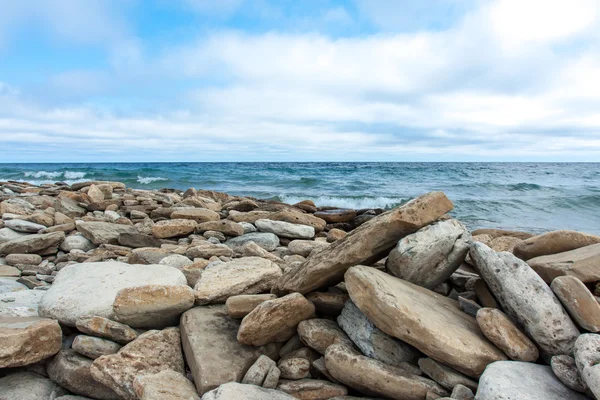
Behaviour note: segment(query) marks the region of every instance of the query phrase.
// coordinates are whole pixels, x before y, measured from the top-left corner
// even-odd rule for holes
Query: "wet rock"
[[[600,306],[593,295],[579,279],[571,276],[562,276],[552,280],[551,288],[566,309],[570,315],[579,326],[589,331],[594,332],[600,331]]]
[[[164,370],[156,374],[138,376],[133,383],[133,387],[138,400],[198,400],[200,399],[193,384],[183,374],[170,370]]]
[[[529,238],[516,245],[513,251],[516,257],[526,260],[541,256],[560,253],[591,245],[600,243],[600,236],[592,235],[574,231],[561,230],[557,231],[549,232]]]
[[[230,317],[237,318],[242,318],[249,314],[253,310],[260,304],[264,302],[269,300],[273,300],[277,298],[274,294],[257,294],[255,295],[240,295],[229,297],[225,303],[227,311]]]
[[[118,244],[118,238],[122,233],[136,234],[137,232],[136,228],[132,226],[106,222],[92,221],[87,222],[81,222],[76,225],[77,230],[93,243],[96,245],[107,244]]]
[[[266,219],[260,219],[255,222],[255,226],[262,232],[268,232],[273,233],[280,237],[295,239],[312,239],[315,235],[315,230],[313,227],[306,225],[302,225],[281,221],[274,221]]]
[[[48,358],[55,354],[60,350],[62,343],[62,332],[60,327],[56,321],[37,317],[4,317],[0,319],[0,368],[6,368],[23,366],[35,363]]]
[[[95,336],[109,339],[122,344],[126,344],[137,338],[137,332],[128,326],[108,319],[103,317],[94,316],[92,317],[85,317],[79,318],[76,322],[76,326],[79,331]]]
[[[256,232],[252,233],[247,233],[237,237],[228,240],[225,244],[237,252],[241,252],[245,244],[251,241],[255,243],[264,249],[268,251],[272,251],[276,249],[279,245],[279,239],[276,234],[261,232]]]
[[[0,378],[0,400],[53,400],[60,396],[67,394],[67,391],[59,386],[54,382],[43,376],[33,372],[18,372]]]
[[[103,355],[116,354],[122,346],[117,343],[110,340],[84,335],[77,335],[72,344],[73,350],[82,355],[91,359],[95,359]]]

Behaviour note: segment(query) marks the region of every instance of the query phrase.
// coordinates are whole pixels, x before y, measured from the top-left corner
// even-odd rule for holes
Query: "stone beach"
[[[293,204],[191,188],[187,190],[134,190],[119,182],[96,181],[35,185],[10,180],[0,185],[0,400],[138,399],[143,400],[316,400],[387,399],[410,400],[569,400],[600,399],[600,237],[588,233],[560,230],[537,234],[497,229],[470,230],[451,216],[453,202],[442,192],[429,192],[391,210],[317,207],[310,199]]]

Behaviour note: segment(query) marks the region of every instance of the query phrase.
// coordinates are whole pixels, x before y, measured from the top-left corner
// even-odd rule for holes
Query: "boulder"
[[[240,295],[229,297],[225,303],[228,315],[234,318],[242,318],[249,314],[253,310],[260,304],[264,302],[269,300],[273,300],[277,298],[274,294],[256,294],[254,295]]]
[[[198,224],[194,220],[184,219],[174,219],[172,220],[166,220],[160,221],[156,223],[152,226],[152,233],[154,237],[161,239],[166,238],[170,238],[189,235],[195,230]]]
[[[219,220],[217,221],[210,221],[204,222],[199,224],[197,229],[199,233],[203,233],[207,231],[215,231],[220,232],[227,236],[231,236],[234,237],[238,236],[243,235],[244,231],[243,227],[237,223],[229,220]]]
[[[574,342],[579,334],[579,331],[567,314],[553,292],[541,278],[527,264],[510,253],[504,252],[498,254],[482,243],[474,243],[471,248],[470,253],[478,268],[482,277],[509,317],[521,325],[529,336],[537,343],[542,350],[551,355],[568,354],[572,352]]]
[[[297,398],[278,390],[268,389],[248,384],[242,384],[234,382],[230,382],[224,384],[202,396],[201,400],[285,400],[297,400]]]
[[[246,257],[227,262],[210,266],[204,270],[194,289],[195,291],[196,304],[223,303],[231,296],[243,294],[255,294],[270,290],[276,279],[280,277],[282,273],[280,267],[268,260],[256,257]]]
[[[70,349],[61,351],[47,364],[47,371],[50,378],[61,386],[73,393],[78,394],[96,399],[107,400],[119,400],[120,398],[113,390],[101,383],[96,381],[92,376],[90,371],[93,361]]]
[[[174,326],[179,324],[179,318],[182,313],[193,307],[194,303],[194,292],[188,285],[157,285],[155,284],[121,289],[116,295],[113,306],[114,319],[133,328],[160,329],[170,326]]]
[[[29,235],[14,239],[0,244],[0,254],[10,254],[17,253],[21,254],[26,253],[35,253],[45,249],[57,246],[66,238],[64,232],[53,232],[46,234],[37,234]]]
[[[69,326],[74,326],[77,319],[84,316],[94,315],[109,318],[113,315],[113,303],[118,292],[123,289],[131,287],[155,284],[172,285],[186,285],[185,276],[178,270],[172,267],[156,265],[132,265],[113,261],[96,263],[85,263],[70,265],[60,270],[53,283],[40,303],[39,310],[40,316],[56,319]]]
[[[429,379],[412,374],[403,370],[359,354],[343,345],[336,344],[329,347],[325,354],[325,364],[328,371],[336,380],[368,396],[380,396],[388,398],[412,400],[423,400],[428,392],[433,392],[443,396],[448,393],[435,382]]]
[[[48,319],[36,317],[4,317],[0,319],[0,368],[19,367],[39,362],[52,356],[58,352],[61,348],[62,342],[62,331],[59,325],[56,321]]]
[[[581,327],[590,332],[600,332],[600,305],[596,300],[594,296],[580,280],[572,276],[562,276],[556,278],[552,281],[551,288],[576,323]]]
[[[458,268],[465,259],[471,242],[471,237],[468,231],[461,223],[454,219],[449,219],[436,222],[423,228],[416,232],[401,239],[390,253],[386,263],[387,271],[400,278],[432,290],[448,279]]]
[[[85,222],[81,222],[76,225],[76,229],[81,233],[95,245],[108,244],[118,244],[119,235],[124,233],[137,234],[137,229],[133,226],[106,222],[92,221],[87,221]]]
[[[350,267],[362,263],[369,264],[377,261],[385,256],[400,239],[435,221],[453,208],[452,204],[442,192],[432,192],[414,199],[402,206],[382,214],[361,225],[344,238],[332,244],[326,249],[314,255],[299,267],[287,270],[273,290],[277,293],[299,292],[304,294],[324,286],[336,284],[342,280],[345,272]]]
[[[96,337],[84,335],[77,335],[72,344],[72,349],[78,353],[91,359],[95,359],[103,355],[116,354],[122,346],[113,341]]]
[[[596,398],[600,398],[600,335],[596,334],[582,334],[577,339],[574,346],[574,357],[577,367],[582,379]]]
[[[514,361],[501,361],[489,365],[480,379],[476,396],[477,400],[581,400],[590,400],[587,396],[576,392],[563,385],[552,372],[551,368],[547,366],[524,362]]]
[[[46,228],[46,226],[28,221],[19,219],[14,219],[10,220],[4,220],[4,226],[18,232],[29,233],[36,233],[41,230]]]
[[[394,277],[370,267],[357,266],[349,269],[345,276],[346,286],[353,302],[375,325],[384,332],[413,346],[430,357],[447,365],[471,377],[478,377],[489,363],[505,359],[504,355],[483,336],[474,318],[462,312],[457,302],[424,288]]]
[[[252,233],[247,233],[240,236],[229,239],[225,244],[231,248],[236,252],[241,252],[245,244],[251,241],[255,243],[264,249],[268,251],[273,251],[278,247],[280,242],[278,236],[272,233],[258,232],[254,232]]]
[[[0,293],[0,318],[5,317],[38,317],[38,305],[45,293],[44,291],[38,290],[19,290],[19,291]]]
[[[226,314],[225,306],[211,306],[207,307],[196,307],[185,312],[182,316],[180,325],[183,349],[197,389],[200,395],[212,390],[228,382],[240,382],[248,370],[263,353],[274,360],[277,356],[277,346],[271,344],[266,346],[256,347],[244,345],[237,341],[237,334],[240,323]]]
[[[567,355],[560,355],[551,357],[551,367],[553,372],[560,381],[566,386],[573,390],[583,393],[585,393],[588,389],[579,372],[574,358]]]
[[[150,375],[142,375],[137,377],[133,383],[133,387],[138,400],[200,400],[193,383],[180,373],[170,370],[164,370],[156,374]]]
[[[43,376],[33,372],[17,372],[0,378],[0,400],[53,400],[60,396],[67,394],[67,391],[51,380]]]
[[[528,260],[527,263],[543,278],[545,282],[550,283],[555,277],[567,275],[576,277],[584,283],[600,281],[600,270],[596,267],[600,261],[600,244],[595,244],[577,249],[551,255],[536,257]]]
[[[583,247],[600,243],[600,236],[593,235],[579,232],[564,230],[559,230],[545,233],[540,235],[529,238],[518,244],[514,247],[513,252],[516,257],[526,261],[533,258],[541,256],[555,254],[577,249]]]
[[[102,356],[93,361],[91,368],[91,373],[94,379],[114,390],[118,395],[125,399],[136,400],[137,398],[133,388],[133,382],[137,377],[150,374],[155,374],[164,370],[172,370],[184,374],[184,365],[179,330],[178,328],[168,328],[161,331],[153,330],[147,331],[125,346],[116,354]]]
[[[94,316],[92,317],[84,317],[77,319],[76,324],[77,329],[82,332],[91,335],[112,340],[121,344],[126,344],[137,338],[137,332],[128,326],[108,319],[103,317]]]
[[[315,235],[315,230],[313,227],[306,225],[302,225],[281,221],[274,221],[266,219],[260,219],[255,222],[255,226],[262,232],[268,232],[273,233],[280,237],[295,239],[312,239]]]
[[[266,301],[260,304],[244,317],[241,323],[238,333],[237,338],[240,343],[254,346],[258,346],[276,342],[285,342],[295,335],[297,326],[300,322],[313,316],[315,310],[314,305],[310,302],[302,295],[298,293],[294,293],[283,297]]]

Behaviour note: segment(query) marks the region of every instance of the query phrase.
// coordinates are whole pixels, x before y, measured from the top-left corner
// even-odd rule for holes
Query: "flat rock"
[[[165,238],[169,238],[189,235],[195,230],[198,225],[196,221],[188,219],[173,219],[171,220],[166,220],[160,221],[156,223],[152,226],[152,232],[153,236],[160,239]]]
[[[382,331],[411,345],[435,360],[442,362],[469,376],[478,377],[489,363],[505,359],[505,355],[489,342],[482,334],[474,318],[462,312],[457,302],[429,290],[394,277],[370,267],[357,266],[349,269],[345,276],[346,286],[352,300],[359,309]]]
[[[346,385],[355,389],[368,396],[378,396],[410,400],[421,400],[425,398],[427,392],[431,391],[443,395],[447,393],[444,389],[432,380],[409,373],[402,369],[384,363],[359,354],[342,345],[331,345],[327,350],[325,356],[325,364],[328,371],[335,379]]]
[[[260,219],[255,222],[255,226],[262,232],[268,232],[273,233],[280,237],[295,239],[312,239],[315,235],[315,230],[312,226],[296,224],[282,221],[274,221],[266,219]]]
[[[277,298],[274,294],[256,294],[254,295],[240,295],[229,297],[225,303],[227,311],[230,317],[237,318],[242,318],[249,314],[253,310],[260,304],[264,302],[269,300],[273,300]]]
[[[276,389],[291,395],[295,398],[302,400],[323,400],[330,399],[331,397],[347,395],[348,391],[347,388],[341,385],[324,380],[308,379],[303,379],[299,380],[281,380]]]
[[[183,255],[177,254],[172,254],[160,260],[158,264],[161,265],[166,265],[182,270],[186,266],[193,264],[193,261],[187,257]]]
[[[593,235],[574,231],[562,230],[544,233],[540,235],[529,238],[518,244],[514,247],[513,252],[519,259],[527,260],[541,256],[555,254],[577,249],[583,247],[600,243],[600,236]]]
[[[135,328],[160,329],[170,326],[174,326],[179,324],[179,318],[182,313],[193,307],[194,303],[194,292],[188,285],[147,285],[121,289],[117,294],[114,301],[113,306],[114,319],[131,327]]]
[[[0,265],[0,278],[7,277],[20,277],[21,275],[21,270],[15,267],[7,265]]]
[[[120,234],[127,233],[133,234],[137,233],[137,229],[133,226],[106,222],[92,221],[78,223],[76,226],[77,230],[93,243],[96,245],[105,244],[119,244],[118,239]]]
[[[4,227],[0,229],[0,244],[16,239],[26,236],[28,236],[28,234],[20,232],[17,232],[9,228],[5,227]]]
[[[504,251],[513,252],[515,246],[524,240],[514,237],[510,236],[501,236],[493,239],[488,245],[489,247],[498,252]]]
[[[128,258],[128,264],[140,264],[142,265],[157,264],[163,259],[173,254],[167,249],[159,248],[146,247],[144,248],[137,248],[133,250],[130,254]]]
[[[463,385],[473,390],[473,391],[477,390],[477,382],[444,365],[437,362],[430,358],[420,358],[418,362],[419,367],[424,374],[428,376],[443,387],[451,391],[456,385]]]
[[[589,398],[564,386],[552,372],[551,368],[547,366],[524,362],[514,361],[501,361],[489,365],[480,379],[476,396],[476,400],[585,400]]]
[[[537,257],[527,260],[528,264],[549,284],[555,277],[567,275],[576,277],[585,283],[600,281],[600,270],[596,267],[600,261],[600,244],[593,245],[582,247],[578,249],[550,255]]]
[[[47,371],[49,376],[52,380],[71,392],[77,394],[103,400],[119,400],[120,398],[114,391],[103,384],[95,380],[92,376],[90,370],[93,361],[70,349],[61,351],[47,364]]]
[[[256,257],[246,257],[211,266],[204,270],[194,289],[195,291],[196,304],[202,305],[212,303],[224,303],[229,297],[242,294],[255,294],[270,290],[276,279],[280,277],[282,273],[280,267],[276,264],[268,260]]]
[[[103,355],[108,355],[117,353],[122,346],[116,342],[106,339],[84,335],[77,335],[72,344],[72,349],[78,353],[91,359],[95,359]]]
[[[164,370],[156,374],[138,376],[133,383],[134,390],[139,400],[198,400],[200,399],[192,382],[188,380],[185,376],[172,370]]]
[[[94,315],[109,318],[113,315],[113,303],[118,292],[123,289],[131,287],[155,284],[170,285],[186,285],[186,278],[180,271],[172,267],[157,265],[132,265],[113,261],[108,262],[75,264],[62,268],[57,275],[52,285],[40,303],[39,308],[40,316],[56,319],[69,326],[74,326],[77,319],[84,316]]]
[[[237,338],[240,343],[254,346],[258,346],[276,342],[285,342],[294,336],[298,324],[314,315],[315,306],[302,295],[298,293],[294,293],[283,297],[266,301],[260,304],[244,317],[241,323],[238,333]]]
[[[11,220],[5,220],[4,223],[5,227],[7,227],[13,230],[18,232],[31,233],[36,233],[41,230],[46,228],[46,226],[28,221],[23,220],[19,219],[13,219]]]
[[[182,343],[186,359],[192,373],[197,390],[200,395],[212,390],[228,382],[240,382],[248,370],[263,353],[271,358],[277,358],[277,346],[271,344],[266,346],[256,347],[244,345],[237,341],[237,334],[240,323],[226,314],[225,306],[210,306],[208,307],[196,307],[185,312],[181,319],[181,331]],[[228,397],[233,399],[238,397]]]
[[[337,319],[338,324],[364,355],[392,366],[401,367],[403,363],[416,361],[419,356],[419,352],[411,346],[395,338],[388,335],[379,329],[373,324],[369,320],[351,300],[348,300],[345,305],[340,315]]]
[[[400,239],[412,233],[433,222],[452,209],[453,205],[442,192],[432,192],[417,198],[400,207],[379,215],[355,229],[343,239],[333,243],[327,248],[312,256],[298,268],[288,269],[279,281],[274,289],[276,293],[282,293],[299,292],[304,294],[324,286],[334,285],[342,280],[345,272],[350,267],[361,263],[369,264],[377,261],[385,256],[396,244]]]
[[[297,400],[297,398],[278,390],[268,389],[248,384],[242,384],[234,382],[226,383],[211,391],[203,395],[201,399],[204,400],[284,400]]]
[[[121,233],[118,238],[118,242],[120,245],[135,248],[156,247],[160,247],[162,243],[160,240],[152,236],[139,233]]]
[[[582,379],[593,394],[597,399],[600,395],[600,335],[596,334],[581,334],[578,338],[574,346],[574,357],[576,365]]]
[[[499,237],[506,236],[515,237],[524,240],[534,236],[533,234],[525,232],[519,231],[508,230],[496,229],[478,229],[472,232],[472,236],[481,235],[488,235],[492,239]]]
[[[112,340],[121,344],[126,344],[137,338],[137,332],[128,326],[103,317],[95,316],[90,317],[84,317],[77,319],[76,324],[77,329],[82,332],[91,335]]]
[[[535,362],[539,356],[539,352],[537,348],[526,335],[521,332],[507,316],[498,309],[488,308],[481,308],[476,315],[476,319],[484,335],[501,350],[513,360],[520,361]]]
[[[449,278],[458,268],[465,259],[471,242],[471,236],[468,231],[461,223],[454,219],[449,219],[436,222],[422,228],[418,231],[401,239],[390,253],[386,263],[387,270],[394,275],[405,280],[430,289],[434,289]]]
[[[308,240],[292,240],[288,245],[288,249],[292,254],[299,255],[303,257],[308,257],[311,253],[320,251],[331,246],[327,243],[318,241]]]
[[[33,372],[18,372],[0,378],[0,400],[54,400],[58,397],[67,394],[67,391],[51,380],[43,376]]]
[[[600,331],[600,305],[596,300],[592,293],[588,289],[579,279],[571,276],[562,276],[552,280],[551,288],[576,323],[581,327],[590,332],[596,332]]]
[[[45,293],[44,291],[36,290],[19,290],[19,291],[0,293],[0,317],[38,317],[38,305]]]
[[[65,238],[64,232],[52,232],[54,233],[42,234],[37,234],[29,235],[8,241],[0,245],[0,254],[27,253],[35,253],[45,249],[59,245]]]
[[[188,219],[196,221],[197,223],[201,223],[209,221],[217,221],[221,218],[218,213],[212,210],[199,208],[181,208],[183,209],[178,209],[172,212],[170,216],[171,219]]]
[[[583,393],[585,393],[588,389],[579,372],[574,358],[567,355],[560,355],[551,357],[551,367],[553,372],[560,381],[566,386],[573,390]]]
[[[324,355],[328,347],[335,344],[341,344],[351,348],[353,347],[352,341],[348,337],[335,322],[327,319],[315,318],[303,321],[298,326],[298,334],[301,341],[305,344],[319,353]]]
[[[277,221],[282,221],[295,224],[307,225],[313,227],[317,233],[325,229],[327,222],[324,220],[312,214],[304,213],[292,209],[288,209],[268,214],[265,218],[270,220]]]
[[[184,367],[179,328],[168,328],[161,331],[151,330],[144,333],[135,340],[125,346],[116,354],[101,356],[93,362],[91,369],[93,378],[114,390],[117,394],[125,399],[137,400],[133,387],[133,381],[140,376],[150,374],[155,374],[164,370],[171,370],[183,374]]]
[[[8,254],[5,259],[6,263],[13,266],[21,264],[30,265],[39,265],[42,261],[42,257],[36,254]]]
[[[191,259],[200,258],[208,259],[214,256],[221,257],[219,256],[231,257],[234,253],[232,249],[228,246],[224,244],[214,244],[207,241],[190,248],[186,251],[186,256]]]
[[[234,237],[238,236],[243,235],[244,231],[243,227],[237,223],[229,220],[220,220],[216,221],[209,221],[198,224],[198,232],[203,233],[207,231],[215,231],[220,232],[227,236],[231,236]]]
[[[345,209],[340,209],[334,210],[321,211],[314,213],[314,216],[320,218],[324,220],[328,223],[340,223],[349,222],[353,220],[357,215],[355,210]]]
[[[262,232],[255,232],[251,233],[247,233],[240,236],[229,239],[225,244],[230,247],[237,252],[241,252],[245,244],[251,241],[255,242],[259,246],[268,251],[272,251],[276,249],[279,245],[280,241],[277,235],[272,233]]]
[[[526,332],[537,344],[542,350],[551,355],[568,354],[572,352],[574,342],[579,334],[579,331],[547,284],[527,264],[510,253],[504,252],[498,254],[482,243],[474,243],[471,248],[470,253],[487,285],[510,318],[523,326]]]
[[[56,321],[48,319],[36,317],[4,317],[0,319],[0,368],[18,367],[32,364],[51,357],[59,351],[62,345],[62,330]]]

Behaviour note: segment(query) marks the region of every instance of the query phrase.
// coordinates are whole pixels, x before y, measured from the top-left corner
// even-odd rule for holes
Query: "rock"
[[[588,331],[595,332],[600,332],[600,306],[593,295],[579,279],[571,276],[562,276],[552,280],[551,288],[571,316],[578,325]]]
[[[158,264],[161,265],[167,265],[177,269],[182,270],[185,266],[193,264],[193,261],[187,257],[183,255],[177,254],[172,254],[160,260]]]
[[[314,216],[320,218],[324,220],[328,223],[338,223],[349,222],[353,220],[357,215],[355,210],[340,209],[338,210],[332,210],[322,211],[314,213]]]
[[[370,267],[357,266],[349,269],[345,276],[346,286],[352,300],[359,309],[382,331],[411,345],[435,360],[442,362],[469,376],[478,377],[489,363],[505,359],[504,355],[484,337],[474,319],[461,311],[457,302],[426,289],[394,277]]]
[[[96,247],[92,242],[82,235],[72,235],[66,237],[64,241],[61,243],[59,247],[61,251],[69,252],[72,250],[80,250],[86,252],[95,248]]]
[[[418,231],[401,239],[390,253],[386,263],[386,267],[390,273],[400,278],[429,289],[433,289],[448,279],[458,268],[465,259],[471,242],[471,237],[468,231],[461,223],[454,219],[447,219],[424,227]]]
[[[71,218],[75,218],[84,216],[86,214],[86,210],[78,205],[73,199],[66,197],[59,197],[55,199],[54,207],[56,211],[65,215]]]
[[[541,256],[555,254],[577,249],[583,247],[600,243],[600,236],[597,236],[573,231],[559,230],[532,237],[527,239],[515,246],[513,252],[515,256],[521,259],[526,260]]]
[[[526,261],[547,283],[551,283],[554,278],[566,275],[575,277],[585,283],[600,281],[600,270],[596,267],[600,261],[600,243],[594,245],[586,246],[578,249],[556,254],[537,257]]]
[[[169,326],[174,326],[179,324],[179,318],[182,313],[193,307],[194,303],[194,292],[188,285],[146,285],[121,289],[116,296],[113,305],[114,319],[119,322],[126,324],[134,328],[161,329]]]
[[[326,400],[336,396],[345,396],[348,392],[344,386],[323,380],[307,379],[303,379],[301,380],[295,380],[281,381],[277,387],[278,390],[290,394],[294,398],[302,400]]]
[[[28,236],[28,234],[20,232],[17,232],[9,228],[4,227],[0,229],[0,244],[16,239],[26,236]]]
[[[0,294],[11,293],[13,293],[19,291],[27,290],[28,288],[24,285],[11,279],[5,278],[0,278]]]
[[[412,233],[433,222],[453,208],[452,204],[442,192],[432,192],[411,201],[402,206],[390,211],[379,215],[356,229],[343,239],[332,244],[329,248],[314,255],[298,268],[289,269],[279,281],[274,289],[278,293],[287,293],[296,291],[302,293],[306,293],[324,286],[336,284],[342,280],[345,272],[350,267],[362,263],[369,264],[381,259],[401,238]]]
[[[244,317],[241,323],[238,333],[237,338],[240,343],[249,345],[258,346],[276,342],[284,342],[293,337],[296,332],[296,327],[300,322],[313,316],[315,310],[314,305],[310,302],[302,295],[298,293],[294,293],[280,298],[266,301],[260,304]]]
[[[391,366],[400,367],[406,362],[413,363],[419,356],[419,352],[411,346],[392,337],[383,332],[370,322],[366,316],[357,308],[351,300],[348,300],[341,314],[337,319],[338,324],[359,349],[368,357],[375,359]]]
[[[0,254],[26,253],[26,254],[39,252],[39,251],[56,246],[64,240],[65,236],[64,232],[52,232],[54,233],[29,235],[8,241],[0,245]]]
[[[584,393],[589,389],[582,379],[580,374],[577,368],[576,363],[573,357],[566,355],[559,355],[551,357],[551,367],[553,372],[556,376],[564,385],[573,390]]]
[[[42,257],[36,254],[8,254],[5,259],[7,264],[13,266],[21,264],[30,265],[39,265],[42,261]]]
[[[477,390],[477,382],[444,365],[437,362],[430,358],[420,358],[418,362],[419,367],[424,374],[428,376],[443,387],[451,391],[456,385],[462,385],[473,390]]]
[[[299,255],[304,257],[308,257],[313,252],[317,252],[329,247],[330,245],[327,243],[318,241],[306,240],[294,240],[288,244],[288,250],[294,254]]]
[[[407,372],[404,370],[361,355],[342,345],[337,344],[329,347],[325,355],[325,365],[330,374],[337,380],[348,386],[357,390],[366,395],[411,400],[422,400],[428,391],[433,391],[442,395],[446,393],[443,388],[433,381]]]
[[[249,314],[253,310],[260,304],[264,302],[269,300],[273,300],[277,298],[274,294],[257,294],[255,295],[240,295],[229,297],[225,303],[227,311],[230,317],[237,318],[242,318]]]
[[[279,238],[274,234],[270,233],[258,232],[248,233],[228,240],[225,244],[237,252],[241,252],[245,244],[251,241],[255,243],[264,249],[268,251],[272,251],[276,249],[279,245]]]
[[[215,231],[220,232],[227,236],[231,236],[234,237],[238,236],[243,235],[244,231],[243,227],[237,223],[229,220],[220,220],[216,221],[210,221],[204,222],[198,225],[198,232],[203,233],[207,231]]]
[[[460,308],[466,313],[472,317],[476,317],[477,312],[482,308],[479,304],[472,300],[467,299],[461,296],[458,296],[458,300]]]
[[[204,270],[209,264],[208,260],[200,259],[189,265],[187,265],[181,268],[182,272],[186,278],[188,286],[194,288],[201,276]]]
[[[207,241],[200,244],[196,246],[189,248],[186,252],[186,256],[192,259],[199,258],[203,258],[208,259],[214,256],[221,257],[219,256],[232,257],[234,253],[232,249],[228,246],[223,244],[214,244]]]
[[[295,239],[312,239],[315,235],[315,230],[313,227],[306,225],[302,225],[281,221],[274,221],[266,219],[260,219],[255,222],[255,226],[262,232],[268,232],[273,233],[280,237]]]
[[[136,234],[137,230],[134,226],[105,222],[91,221],[78,223],[76,226],[77,230],[81,233],[95,245],[108,244],[118,244],[118,238],[122,233]]]
[[[338,240],[345,238],[347,235],[347,233],[341,229],[333,228],[327,234],[327,242],[332,243]]]
[[[310,226],[314,228],[317,233],[324,230],[326,226],[326,221],[318,217],[311,214],[303,213],[290,209],[268,214],[268,215],[263,218],[275,221],[282,221],[295,224],[306,225]]]
[[[339,293],[321,292],[311,292],[306,295],[306,298],[314,304],[317,311],[322,314],[332,316],[339,316],[346,302],[350,297],[346,294]]]
[[[285,262],[279,257],[267,251],[253,242],[247,242],[242,248],[241,252],[244,257],[248,257],[255,256],[265,258],[276,263],[281,266]]]
[[[0,378],[0,400],[53,400],[60,396],[67,394],[66,390],[62,388],[52,381],[34,372],[18,372]]]
[[[85,317],[79,318],[76,322],[76,326],[79,331],[91,335],[109,339],[122,344],[126,344],[136,339],[137,333],[128,326],[108,319],[103,317],[94,316],[92,317]]]
[[[282,273],[280,268],[272,262],[258,257],[245,257],[228,262],[215,265],[205,269],[194,289],[195,290],[196,304],[223,303],[231,296],[243,294],[255,294],[270,290],[276,279],[280,277]]]
[[[46,226],[28,221],[23,220],[19,219],[14,219],[10,220],[4,220],[4,226],[18,232],[31,233],[36,233],[41,230],[46,228]]]
[[[13,292],[0,293],[0,318],[5,317],[38,317],[38,305],[45,293],[44,291],[36,290],[21,290]]]
[[[505,236],[514,237],[524,240],[534,236],[534,235],[529,233],[518,231],[514,231],[498,229],[478,229],[472,232],[472,236],[481,235],[488,235],[492,239]]]
[[[600,395],[600,335],[596,334],[582,334],[577,339],[574,346],[574,357],[577,367],[582,379],[593,394],[597,399]]]
[[[247,346],[237,342],[237,334],[239,327],[239,322],[226,314],[225,306],[211,306],[209,307],[197,307],[185,312],[181,319],[181,333],[183,347],[186,359],[192,373],[198,393],[201,395],[228,382],[239,382],[254,363],[263,354],[274,359],[277,355],[277,348],[274,344],[258,347]]]
[[[537,348],[526,335],[521,332],[508,317],[498,309],[486,308],[481,308],[477,313],[476,319],[484,335],[501,350],[513,360],[520,361],[534,362],[539,358],[539,353]]]
[[[95,185],[93,184],[89,186],[87,193],[91,200],[96,203],[104,200],[104,193]]]
[[[102,356],[94,361],[91,368],[93,378],[111,388],[121,397],[133,400],[137,399],[133,387],[133,382],[136,377],[149,374],[155,374],[164,370],[172,370],[184,374],[184,363],[181,348],[179,328],[168,328],[161,331],[151,330],[144,333],[136,339],[122,348],[117,354]]]
[[[189,235],[195,230],[198,224],[194,220],[184,219],[174,219],[172,220],[166,220],[160,221],[156,223],[152,226],[152,232],[153,236],[160,239],[165,238],[169,238]]]
[[[121,233],[118,237],[118,243],[121,245],[134,248],[156,247],[160,247],[162,243],[160,240],[152,236],[138,233]]]
[[[276,368],[276,362],[264,355],[261,355],[256,361],[248,370],[244,376],[241,383],[262,386],[265,379],[269,373],[272,368]]]
[[[103,355],[115,354],[122,346],[113,341],[96,337],[84,335],[77,335],[74,340],[72,346],[73,350],[82,355],[91,359],[95,359]]]
[[[302,321],[298,326],[298,334],[302,342],[319,353],[324,355],[328,347],[335,344],[341,344],[350,348],[353,347],[352,341],[348,337],[339,327],[335,322],[330,320],[313,318],[313,319]]]
[[[171,255],[170,251],[166,249],[160,248],[139,248],[132,250],[128,258],[128,264],[140,264],[144,265],[153,264],[158,264],[162,259],[167,257]]]
[[[498,252],[507,251],[512,253],[515,246],[524,240],[514,237],[508,236],[501,236],[493,239],[488,246]]]
[[[256,227],[252,224],[248,222],[242,222],[244,221],[238,223],[242,226],[242,227],[244,230],[244,234],[255,232],[257,231]]]
[[[0,319],[0,368],[18,367],[35,363],[48,358],[55,354],[61,349],[62,341],[62,332],[60,327],[56,321],[35,317],[26,317],[22,318],[14,317],[4,317]]]
[[[11,214],[28,215],[35,211],[35,206],[26,200],[21,198],[14,197],[3,201],[0,204],[0,214],[4,214],[7,213]]]
[[[113,390],[101,383],[96,381],[92,376],[90,370],[93,361],[80,355],[72,350],[62,350],[48,363],[47,368],[48,375],[52,380],[71,392],[96,399],[109,400],[119,400],[120,398]]]
[[[553,374],[550,367],[531,363],[514,361],[501,361],[489,365],[480,379],[476,396],[476,400],[503,400],[507,399],[514,400],[586,400],[588,397],[571,390],[562,384]]]
[[[460,384],[454,387],[451,394],[451,399],[462,400],[472,400],[474,399],[474,395],[471,389],[467,388],[467,387]]]
[[[278,390],[262,388],[254,385],[242,384],[234,382],[230,382],[225,384],[224,384],[202,396],[201,400],[285,400],[297,400],[296,397],[291,396]]]
[[[284,379],[290,379],[295,380],[304,379],[310,377],[311,361],[307,358],[288,355],[280,360],[278,363],[278,367],[280,371],[280,377]]]
[[[198,400],[200,399],[193,384],[183,374],[170,370],[165,370],[153,375],[144,375],[136,377],[133,383],[133,387],[138,400]]]
[[[57,275],[54,282],[40,303],[39,310],[40,316],[56,319],[69,326],[74,326],[77,319],[84,316],[94,315],[109,318],[113,315],[113,303],[118,292],[122,289],[130,287],[156,284],[169,285],[186,285],[185,276],[178,270],[172,267],[156,265],[132,265],[112,261],[98,263],[85,263],[70,265],[61,269]]]
[[[18,268],[7,265],[0,265],[0,278],[13,277],[19,277],[21,276],[21,272]]]
[[[172,212],[170,216],[171,219],[188,219],[196,221],[198,223],[202,223],[210,221],[217,221],[221,218],[217,212],[208,209],[196,208],[184,208],[182,209],[178,209]]]

